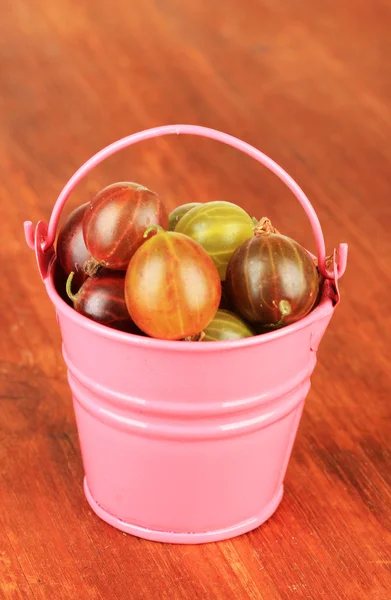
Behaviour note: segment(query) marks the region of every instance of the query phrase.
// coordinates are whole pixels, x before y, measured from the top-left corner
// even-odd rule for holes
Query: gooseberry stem
[[[281,320],[285,317],[290,315],[292,311],[291,305],[290,305],[289,301],[285,300],[281,300],[279,303],[279,308],[281,315]]]
[[[76,299],[76,295],[72,293],[71,289],[72,281],[74,277],[74,272],[71,272],[68,277],[66,283],[66,292],[69,298],[74,302]]]
[[[259,235],[278,234],[279,234],[278,230],[274,228],[274,227],[271,222],[267,217],[262,217],[254,229],[254,234],[255,236]]]
[[[156,230],[156,234],[157,233],[160,231],[164,231],[163,227],[157,224],[156,224],[147,228],[143,235],[144,238],[146,238],[149,234],[151,231]]]
[[[325,259],[325,265],[327,269],[329,269],[333,266],[334,258],[332,255],[328,255]],[[314,259],[314,263],[317,268],[318,266],[318,259],[316,256]]]
[[[102,265],[95,259],[95,258],[91,257],[84,263],[83,268],[83,270],[86,274],[87,275],[91,277],[95,275],[98,272]]]
[[[201,331],[201,332],[192,336],[188,336],[184,338],[184,341],[193,341],[198,342],[203,341],[206,335],[204,331]]]

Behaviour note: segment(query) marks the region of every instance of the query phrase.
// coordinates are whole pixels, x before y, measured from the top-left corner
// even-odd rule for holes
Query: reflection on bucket
[[[84,489],[89,504],[102,519],[125,532],[152,540],[182,543],[199,543],[229,538],[254,529],[272,515],[282,498],[284,478],[316,360],[316,351],[339,299],[338,279],[346,269],[347,246],[343,243],[334,254],[333,269],[327,270],[323,235],[316,213],[300,188],[278,165],[258,150],[231,136],[203,127],[180,125],[156,128],[132,135],[105,148],[81,167],[63,189],[54,208],[48,227],[40,221],[34,230],[31,222],[25,223],[26,240],[36,253],[39,270],[55,309],[63,340],[63,355],[67,366],[85,472]],[[162,135],[180,133],[203,136],[228,144],[246,153],[270,169],[288,186],[304,208],[315,233],[319,269],[325,279],[322,297],[318,306],[302,320],[283,329],[259,336],[232,341],[209,343],[163,341],[124,333],[104,327],[78,314],[57,293],[55,283],[56,262],[53,245],[59,220],[64,204],[78,182],[96,165],[119,150],[137,142]]]

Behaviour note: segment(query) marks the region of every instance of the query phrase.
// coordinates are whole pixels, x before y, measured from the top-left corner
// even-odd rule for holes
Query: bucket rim
[[[235,340],[213,341],[202,343],[197,341],[169,340],[163,340],[120,331],[98,323],[79,313],[62,299],[56,289],[54,281],[54,270],[56,263],[55,256],[50,265],[48,275],[44,282],[50,299],[55,307],[56,311],[60,311],[65,316],[80,326],[111,340],[144,348],[149,348],[158,350],[188,352],[198,352],[205,353],[229,350],[236,350],[242,348],[262,345],[292,334],[331,314],[336,306],[333,296],[332,282],[325,280],[323,284],[324,288],[321,299],[316,307],[308,315],[296,322],[279,329],[250,337]]]

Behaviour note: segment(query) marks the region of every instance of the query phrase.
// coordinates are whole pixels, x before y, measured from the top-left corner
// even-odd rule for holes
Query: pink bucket
[[[100,518],[123,531],[150,540],[179,543],[199,543],[225,539],[250,531],[260,525],[274,513],[283,496],[283,481],[315,364],[317,348],[339,300],[338,279],[346,269],[347,245],[342,243],[334,254],[333,272],[327,270],[324,238],[317,215],[302,190],[282,168],[255,148],[231,136],[199,126],[178,125],[155,128],[129,136],[103,149],[81,167],[65,186],[56,203],[48,227],[40,221],[34,230],[31,222],[24,223],[27,242],[35,250],[40,273],[55,308],[63,340],[63,354],[68,370],[85,472],[84,489],[89,504]],[[114,153],[137,142],[162,135],[183,133],[207,137],[225,143],[246,153],[275,173],[290,189],[302,205],[311,223],[316,240],[319,268],[325,279],[323,296],[317,308],[301,321],[275,332],[231,342],[169,342],[136,336],[106,328],[78,314],[59,297],[54,284],[55,253],[53,247],[60,215],[66,201],[76,185],[92,168]]]

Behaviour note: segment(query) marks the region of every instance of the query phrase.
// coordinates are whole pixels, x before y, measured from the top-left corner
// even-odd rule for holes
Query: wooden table
[[[390,557],[390,355],[391,228],[390,141],[391,134],[390,5],[386,0],[331,2],[247,0],[208,0],[134,0],[120,3],[96,2],[4,0],[0,28],[0,170],[1,224],[0,535],[0,597],[7,599],[201,600],[250,598],[267,600],[310,599],[385,600],[391,598]],[[231,133],[260,148],[284,166],[307,192],[321,219],[329,250],[344,240],[350,244],[349,267],[342,283],[342,301],[321,345],[318,364],[286,478],[285,497],[274,517],[258,530],[229,542],[200,546],[166,546],[129,537],[100,521],[89,509],[82,492],[82,468],[76,430],[54,312],[39,278],[33,255],[24,242],[21,223],[26,219],[47,221],[56,196],[73,172],[97,150],[126,134],[157,125],[177,122],[203,124]],[[256,216],[269,215],[279,229],[314,248],[309,227],[298,203],[276,178],[247,157],[214,142],[189,137],[160,139],[125,151],[100,166],[73,194],[71,207],[85,201],[106,184],[125,179],[142,182],[165,197],[170,208],[184,202],[220,198],[240,203]]]

